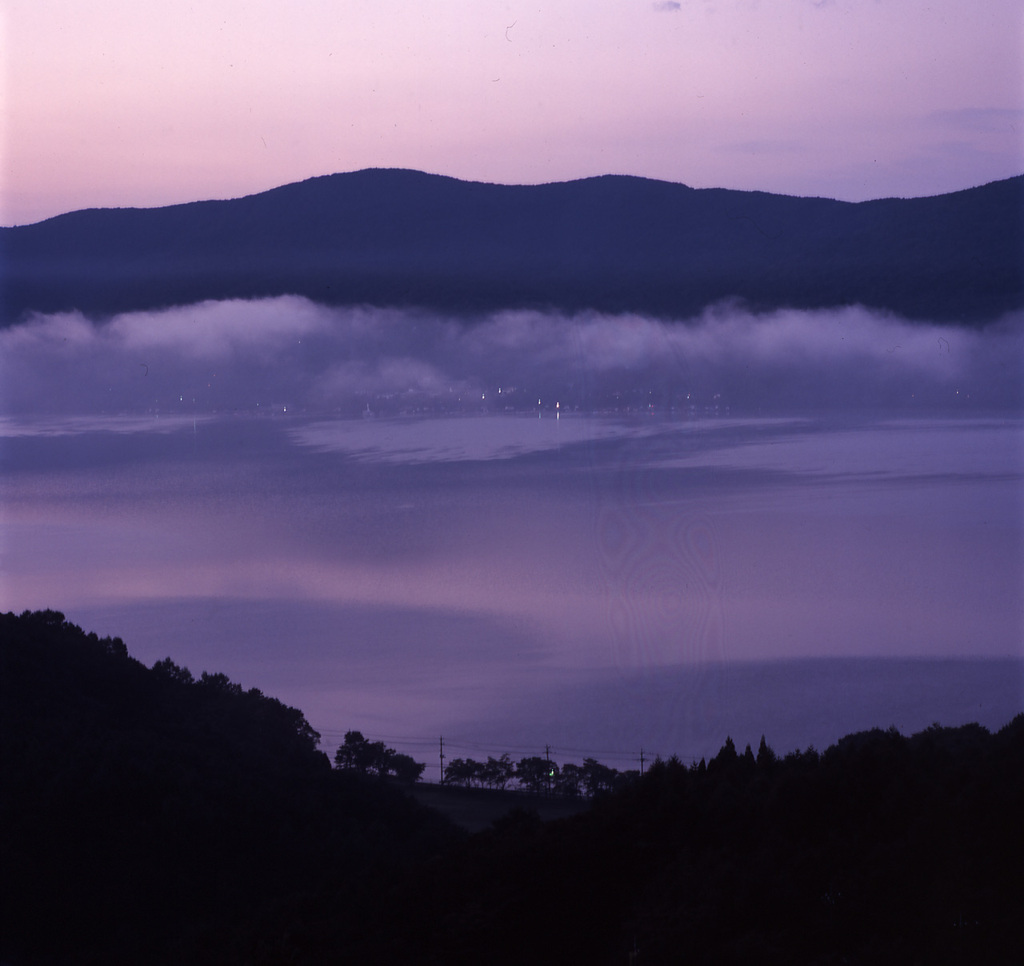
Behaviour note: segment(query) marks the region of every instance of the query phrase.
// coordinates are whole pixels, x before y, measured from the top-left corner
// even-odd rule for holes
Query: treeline
[[[369,741],[358,731],[346,731],[342,745],[337,749],[334,760],[337,768],[344,770],[350,770],[383,778],[393,778],[403,784],[410,785],[418,780],[425,768],[424,764],[418,763],[411,757],[386,746],[382,741]]]
[[[485,763],[471,759],[453,758],[444,770],[444,784],[466,787],[479,787],[501,790],[514,787],[536,794],[555,794],[575,798],[583,795],[591,797],[620,788],[640,776],[638,769],[621,772],[592,758],[585,758],[582,764],[566,763],[560,765],[548,756],[530,756],[513,763],[509,754],[503,754],[497,758],[489,755]]]
[[[821,753],[813,748],[777,755],[763,740],[757,754],[728,741],[713,758],[688,766],[676,759],[655,762],[643,776],[596,800],[587,812],[560,822],[544,823],[522,810],[466,842],[389,898],[417,939],[414,947],[392,937],[380,961],[410,961],[427,948],[430,962],[546,963],[829,964],[1019,964],[1024,936],[1024,713],[995,734],[976,724],[948,729],[937,725],[908,738],[891,727],[850,735]]]
[[[455,787],[488,789],[497,791],[516,790],[537,794],[554,795],[570,798],[590,798],[624,789],[642,776],[640,769],[618,770],[591,757],[584,758],[582,764],[553,762],[548,752],[543,756],[525,756],[514,762],[510,754],[504,753],[497,757],[490,756],[483,762],[468,758],[452,758],[444,769],[441,784]],[[426,766],[385,745],[383,741],[370,741],[357,731],[347,731],[334,759],[337,768],[388,778],[410,785],[418,781]],[[747,744],[742,757],[745,762],[763,764],[777,759],[763,735],[757,756]],[[719,756],[738,755],[731,737],[727,737]],[[704,758],[690,766],[695,773],[702,773],[708,768]],[[655,758],[650,767],[662,766],[661,758]],[[672,763],[679,766],[679,759],[673,756]]]
[[[524,757],[515,763],[506,752],[496,758],[490,755],[485,762],[461,758],[452,758],[443,771],[442,784],[457,787],[502,790],[516,789],[536,794],[558,795],[572,798],[593,797],[622,787],[640,777],[640,770],[619,771],[592,758],[585,758],[582,765],[552,761],[549,755]],[[405,785],[411,785],[418,781],[426,765],[385,745],[383,741],[369,741],[360,731],[347,731],[334,757],[336,768],[384,778],[392,778]]]
[[[150,669],[130,657],[122,640],[87,634],[54,611],[0,617],[0,961],[15,966],[62,964],[297,964],[644,964],[1017,964],[1024,938],[1024,713],[993,734],[976,724],[904,736],[891,727],[850,735],[827,749],[775,754],[766,742],[740,753],[730,739],[713,758],[688,766],[673,757],[619,783],[572,818],[544,823],[530,809],[516,809],[484,832],[467,837],[379,775],[396,776],[392,755],[353,731],[333,769],[301,713],[217,674],[193,675],[166,659]]]

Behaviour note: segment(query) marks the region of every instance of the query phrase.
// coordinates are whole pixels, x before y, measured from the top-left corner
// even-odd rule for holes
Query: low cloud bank
[[[869,409],[910,411],[939,409],[1022,410],[1024,399],[1019,373],[1024,369],[1024,316],[1010,317],[981,331],[903,321],[857,307],[828,311],[781,311],[757,316],[730,304],[718,306],[693,319],[671,323],[640,316],[509,311],[491,314],[467,324],[424,311],[328,308],[295,296],[255,301],[223,301],[120,315],[101,325],[76,312],[41,316],[0,333],[0,405],[6,414],[125,412],[194,413],[229,410],[328,413],[447,411],[533,411],[537,409],[645,411],[703,414]]]

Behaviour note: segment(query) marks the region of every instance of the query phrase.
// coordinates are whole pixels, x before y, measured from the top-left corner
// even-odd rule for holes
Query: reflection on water
[[[404,418],[319,421],[305,424],[294,429],[291,434],[296,442],[322,452],[340,452],[359,459],[398,463],[451,462],[510,459],[528,454],[547,452],[592,441],[648,436],[658,431],[659,424],[604,418],[568,415],[563,419],[550,414],[535,416],[470,416],[454,418]]]
[[[0,416],[0,438],[72,436],[82,436],[88,434],[142,434],[179,433],[183,430],[197,430],[198,425],[209,423],[211,416],[175,415],[154,416],[122,415],[78,415],[74,416]]]
[[[304,708],[318,729],[404,736],[509,732],[534,742],[542,725],[552,741],[583,742],[586,731],[683,755],[728,731],[753,728],[751,707],[797,744],[844,722],[885,726],[898,720],[927,660],[1023,657],[1024,576],[1024,423],[1020,419],[829,422],[813,419],[671,421],[652,418],[495,416],[337,421],[244,417],[2,421],[1,609],[55,607],[91,630],[120,635],[146,664],[168,655],[195,670],[217,670]],[[805,686],[781,685],[774,662],[814,658],[904,658],[882,698],[877,686],[804,675]],[[967,712],[948,675],[914,711],[950,725]],[[994,717],[1022,706],[1019,676],[1003,674]],[[722,668],[758,669],[740,680]],[[851,664],[833,663],[831,674],[849,675]]]

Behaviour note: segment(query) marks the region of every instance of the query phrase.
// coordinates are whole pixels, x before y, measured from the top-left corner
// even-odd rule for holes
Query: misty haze
[[[78,759],[116,762],[89,828],[135,836],[118,814],[150,815],[161,869],[178,869],[188,901],[225,918],[253,916],[241,886],[226,899],[217,891],[226,862],[254,895],[291,895],[283,867],[324,896],[343,937],[291,939],[304,951],[377,948],[376,922],[429,920],[415,863],[498,818],[474,846],[531,855],[542,820],[509,809],[524,802],[548,819],[594,805],[594,822],[657,780],[707,790],[711,828],[727,828],[723,855],[757,825],[730,810],[727,787],[741,769],[770,809],[803,787],[785,776],[843,761],[842,778],[879,803],[904,773],[875,757],[911,748],[948,783],[932,745],[981,769],[1009,754],[1024,702],[1024,503],[1024,319],[1012,275],[993,262],[933,319],[924,310],[943,299],[907,256],[885,283],[842,267],[789,302],[768,283],[685,310],[692,292],[673,288],[670,250],[648,289],[632,277],[587,308],[557,270],[504,305],[500,257],[460,288],[461,237],[438,248],[439,276],[423,284],[415,256],[396,257],[393,303],[311,297],[330,270],[287,293],[292,277],[220,276],[195,254],[161,277],[163,235],[138,229],[166,209],[134,214],[140,254],[91,252],[95,270],[80,271],[75,217],[5,231],[14,279],[0,341],[1,609],[13,670],[39,681],[4,698],[16,723],[41,715],[40,733],[64,747],[62,715],[79,735],[69,767],[53,779],[46,754],[25,759],[40,789],[71,783],[53,812],[60,854],[77,851]],[[111,858],[94,830],[81,847],[102,849],[80,866],[115,883],[66,917],[104,949],[118,934],[95,907],[141,874],[133,860]],[[933,250],[947,252],[949,279],[972,264],[950,239],[992,197],[1020,192],[1017,181],[972,194]],[[660,899],[636,900],[649,949],[684,930],[689,949],[722,947],[701,928],[659,922]],[[162,880],[112,905],[130,909],[139,948],[168,947],[146,923],[146,896],[178,893]],[[239,834],[237,860],[175,847],[221,822]],[[1015,807],[1001,804],[992,823],[950,818],[956,836],[999,836]],[[119,698],[91,694],[102,667],[129,676],[129,655],[141,663]],[[369,881],[388,901],[372,914],[332,892]],[[36,885],[9,891],[12,914],[53,893],[44,862]],[[720,264],[716,277],[740,283],[770,256],[759,241],[748,265]],[[505,904],[486,904],[479,946],[492,952]],[[482,880],[523,900],[522,880],[489,864]],[[765,869],[807,862],[801,831]],[[434,901],[475,889],[450,869]],[[637,867],[646,894],[663,894],[652,858]],[[808,792],[794,806],[823,823],[832,813]],[[919,783],[916,811],[954,807]],[[954,802],[989,809],[982,778]],[[440,832],[440,812],[406,813],[413,793],[454,820]],[[690,883],[732,874],[719,853]],[[791,221],[798,254],[821,228]],[[598,830],[581,849],[602,856],[613,834]],[[226,722],[247,705],[259,737]],[[167,303],[167,292],[205,289],[210,298]],[[622,875],[603,866],[592,887],[613,889]],[[141,708],[158,716],[159,730],[144,742]],[[203,205],[174,214],[205,231]],[[865,859],[860,882],[898,861]],[[924,209],[940,222],[954,206],[942,198]],[[377,795],[374,831],[356,816]],[[53,287],[39,285],[39,267],[53,257]],[[558,867],[572,882],[587,865],[578,859]],[[690,245],[688,230],[674,228],[665,245]],[[575,841],[551,821],[552,848]],[[22,824],[36,823],[35,798],[27,795]],[[709,922],[731,922],[726,907],[710,906]],[[1010,922],[994,903],[979,921]],[[848,285],[875,302],[841,300]],[[208,780],[165,778],[207,768]],[[942,885],[919,861],[911,875]],[[320,915],[280,911],[287,923]],[[71,647],[58,662],[43,646]],[[1005,217],[998,239],[1018,229]]]
[[[443,733],[453,749],[519,750],[549,745],[564,759],[580,752],[628,765],[640,750],[694,760],[714,752],[727,735],[754,744],[764,732],[783,748],[827,745],[849,731],[882,723],[910,729],[974,719],[998,727],[1021,704],[1022,527],[1021,320],[1008,315],[982,328],[928,324],[862,308],[754,313],[727,302],[676,323],[640,315],[506,310],[466,319],[427,310],[329,307],[298,297],[208,302],[94,319],[77,312],[32,316],[0,333],[4,412],[5,610],[59,603],[72,621],[124,637],[147,664],[171,653],[189,667],[219,669],[303,708],[330,748],[350,726],[383,735],[439,772],[426,749]]]

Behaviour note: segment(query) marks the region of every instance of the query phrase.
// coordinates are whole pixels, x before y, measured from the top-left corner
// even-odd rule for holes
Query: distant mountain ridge
[[[151,209],[91,209],[64,214],[36,224],[0,229],[0,262],[3,278],[0,324],[11,325],[30,313],[75,310],[100,315],[215,299],[301,295],[326,304],[416,306],[467,315],[504,308],[640,312],[666,318],[688,318],[719,301],[737,299],[756,311],[861,304],[914,319],[983,324],[1024,305],[1024,176],[932,198],[845,202],[719,189],[704,189],[628,176],[607,176],[535,186],[485,184],[401,169],[369,169],[314,178],[235,200],[198,202]]]

